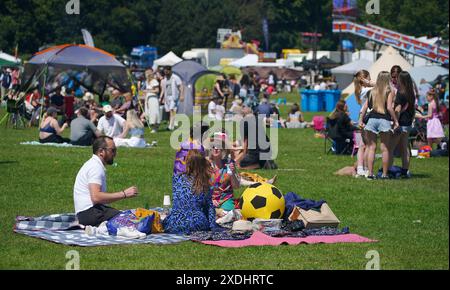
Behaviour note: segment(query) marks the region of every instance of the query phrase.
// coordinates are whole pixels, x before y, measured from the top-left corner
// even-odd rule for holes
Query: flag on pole
[[[83,40],[84,38],[85,45],[93,47],[95,47],[94,42],[92,36],[89,31],[85,30],[87,29],[82,29],[81,31],[83,35]]]

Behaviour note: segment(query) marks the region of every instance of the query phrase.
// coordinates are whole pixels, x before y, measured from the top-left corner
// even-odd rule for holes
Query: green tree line
[[[84,28],[92,33],[96,46],[117,55],[128,54],[133,46],[148,44],[158,47],[160,54],[173,50],[177,54],[194,47],[216,47],[216,34],[218,28],[242,29],[244,41],[259,40],[263,49],[264,39],[262,22],[265,17],[269,24],[269,51],[281,52],[282,48],[295,48],[308,49],[311,45],[302,39],[301,32],[319,32],[323,34],[318,45],[318,49],[337,49],[339,37],[331,32],[332,12],[332,0],[133,0],[80,0],[80,14],[70,15],[66,13],[67,0],[0,0],[0,49],[13,54],[17,45],[20,55],[30,55],[43,46],[66,43],[83,43],[80,29]],[[380,0],[380,15],[369,15],[365,14],[366,0],[358,0],[360,11],[359,22],[369,22],[407,34],[418,36],[426,35],[448,37],[448,0],[431,0],[427,1],[407,0]]]

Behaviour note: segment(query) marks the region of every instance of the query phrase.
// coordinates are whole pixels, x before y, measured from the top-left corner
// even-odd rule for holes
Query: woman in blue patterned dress
[[[202,153],[198,150],[190,150],[186,158],[186,173],[175,175],[173,178],[173,207],[171,212],[163,222],[163,226],[166,233],[183,234],[189,234],[196,231],[209,231],[218,227],[215,221],[215,210],[212,201],[212,197],[209,189],[210,171],[210,164]]]

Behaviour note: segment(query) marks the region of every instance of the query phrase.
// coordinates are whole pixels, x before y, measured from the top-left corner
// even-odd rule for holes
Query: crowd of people
[[[358,145],[357,163],[354,173],[356,177],[365,176],[368,180],[381,179],[389,179],[395,176],[410,178],[411,141],[410,136],[419,125],[420,122],[426,122],[424,135],[431,149],[435,144],[439,145],[445,136],[442,123],[445,122],[440,113],[440,98],[435,88],[428,86],[424,93],[424,82],[418,89],[408,72],[402,70],[400,66],[394,65],[390,72],[386,71],[380,72],[376,79],[372,80],[368,71],[362,70],[355,74],[354,80],[355,88],[355,96],[361,107],[358,124],[353,124],[348,115],[348,108],[343,100],[339,101],[334,112],[328,120],[329,133],[335,143],[335,150],[339,153],[345,153],[346,148],[351,150],[356,140],[355,136],[359,134],[361,140]],[[382,159],[382,168],[380,174],[375,171],[374,162],[378,143],[380,143]],[[400,157],[402,161],[398,176],[394,174],[394,156]],[[421,94],[425,94],[427,103],[420,102]]]
[[[189,139],[182,142],[175,156],[172,185],[173,189],[173,206],[168,216],[164,216],[162,224],[166,233],[187,234],[197,231],[224,230],[220,225],[241,219],[239,205],[233,193],[242,186],[250,186],[261,180],[273,184],[276,180],[276,176],[269,180],[258,176],[240,174],[237,170],[253,169],[258,167],[251,163],[259,149],[249,149],[249,125],[244,125],[243,146],[239,146],[230,139],[225,130],[210,133],[209,126],[202,121],[191,129]],[[73,191],[75,211],[80,224],[85,225],[89,234],[101,233],[108,234],[105,223],[116,215],[121,212],[107,205],[116,201],[138,196],[138,189],[135,185],[119,192],[108,193],[106,189],[106,175],[105,166],[113,164],[117,151],[116,141],[112,138],[107,136],[99,136],[93,143],[93,157],[83,165],[77,175]],[[129,229],[126,233],[129,238],[136,230]],[[135,237],[139,237],[139,233],[135,233]]]

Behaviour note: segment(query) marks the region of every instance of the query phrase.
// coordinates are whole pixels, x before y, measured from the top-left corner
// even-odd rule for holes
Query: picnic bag
[[[303,221],[306,229],[318,228],[323,227],[338,227],[340,223],[339,219],[335,215],[330,208],[327,203],[323,203],[319,211],[313,209],[309,210],[304,210],[298,207],[299,214],[297,219]]]

